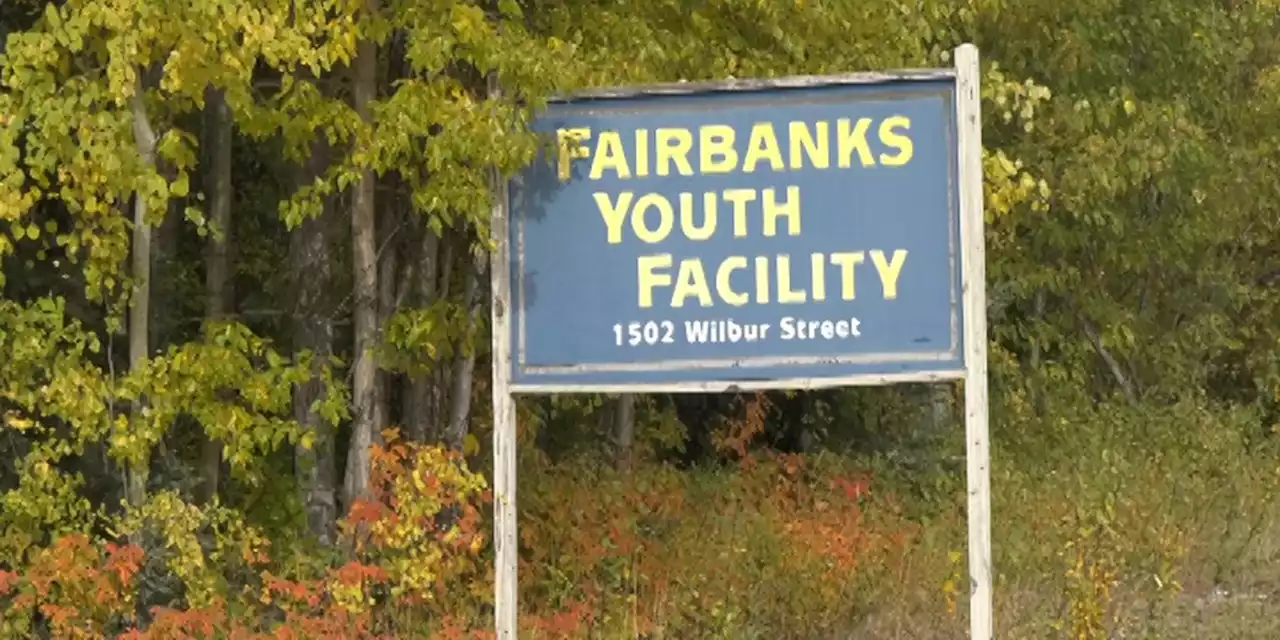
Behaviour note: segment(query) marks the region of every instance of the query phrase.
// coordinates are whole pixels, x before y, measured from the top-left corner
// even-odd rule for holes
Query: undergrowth
[[[753,427],[728,423],[719,437],[724,458],[717,466],[689,470],[658,463],[638,464],[625,474],[586,454],[555,461],[524,455],[521,472],[520,569],[522,638],[942,638],[964,633],[967,610],[963,476],[944,464],[927,473],[898,456],[777,453],[748,447]],[[0,633],[9,638],[459,638],[491,636],[492,582],[488,488],[463,459],[438,448],[405,443],[390,435],[374,456],[377,494],[347,515],[337,549],[319,550],[300,543],[276,543],[234,509],[188,505],[176,492],[158,493],[142,508],[106,522],[100,513],[44,546],[8,547],[0,573]],[[1188,606],[1214,593],[1262,593],[1276,576],[1275,495],[1280,482],[1269,438],[1253,414],[1185,405],[1159,410],[1106,407],[1048,419],[1026,417],[996,428],[992,483],[998,629],[1008,638],[1175,637],[1169,626]],[[2,518],[7,539],[13,539],[30,520]],[[951,433],[940,439],[960,447]]]

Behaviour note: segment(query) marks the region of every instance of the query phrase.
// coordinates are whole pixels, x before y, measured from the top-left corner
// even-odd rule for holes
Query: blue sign
[[[964,374],[955,74],[931,77],[885,81],[621,95],[576,99],[551,104],[533,126],[560,142],[512,182],[510,193],[510,330],[514,388],[677,388],[701,383],[778,382],[777,386],[805,386],[819,380],[959,378]]]

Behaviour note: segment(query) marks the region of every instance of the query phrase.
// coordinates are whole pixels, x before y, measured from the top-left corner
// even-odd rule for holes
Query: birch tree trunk
[[[354,351],[353,400],[354,408],[353,431],[348,450],[346,474],[344,480],[344,498],[346,507],[368,494],[370,479],[370,450],[377,433],[377,369],[373,353],[378,333],[378,265],[375,220],[375,200],[376,178],[373,171],[366,170],[356,185],[351,205],[354,279]],[[360,43],[354,71],[354,104],[356,112],[366,123],[372,120],[371,105],[377,90],[377,48],[374,42],[366,39]],[[369,12],[377,11],[376,1],[369,0]]]
[[[148,358],[152,231],[147,221],[148,204],[143,194],[134,194],[132,264],[133,290],[128,321],[129,345],[129,360],[131,369],[137,369]],[[142,70],[138,70],[139,81],[131,103],[135,144],[144,166],[152,170],[155,166],[157,139],[146,108]],[[130,465],[126,474],[126,497],[130,505],[139,506],[145,502],[149,472],[149,451],[142,459]],[[135,423],[140,420],[146,399],[139,399],[132,408],[132,419]]]
[[[463,296],[468,315],[464,335],[458,340],[451,379],[449,420],[445,435],[445,442],[448,447],[456,451],[462,451],[468,431],[475,357],[475,349],[473,343],[474,331],[483,305],[478,304],[481,279],[487,274],[485,255],[475,257],[472,270],[468,274]]]

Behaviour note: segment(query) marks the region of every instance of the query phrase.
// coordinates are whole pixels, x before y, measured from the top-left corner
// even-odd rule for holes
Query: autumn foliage
[[[546,100],[585,88],[953,66],[953,48],[967,41],[980,48],[996,629],[1005,638],[1280,638],[1280,526],[1280,127],[1280,15],[1277,0],[794,1],[244,0],[0,0],[0,461],[0,638],[479,638],[492,628],[490,337],[494,173],[513,175],[534,160],[539,142],[527,126]],[[520,395],[518,406],[521,638],[688,639],[956,638],[964,634],[967,597],[965,444],[954,384],[747,394]]]
[[[355,504],[342,525],[339,547],[322,566],[281,549],[270,554],[268,541],[246,524],[228,528],[216,512],[176,503],[149,511],[131,536],[111,543],[77,534],[60,537],[48,548],[30,550],[27,564],[0,571],[0,602],[5,632],[83,638],[467,638],[488,636],[492,585],[491,552],[488,541],[490,491],[459,455],[437,447],[405,443],[392,431],[373,452],[375,494]],[[696,483],[675,469],[651,466],[627,476],[606,468],[578,464],[535,468],[522,523],[522,627],[537,637],[585,637],[592,629],[644,635],[693,628],[726,633],[760,623],[818,630],[853,615],[859,585],[888,569],[887,559],[902,552],[911,538],[910,527],[886,528],[884,519],[867,515],[891,504],[876,496],[871,478],[799,456],[767,453],[742,455],[717,487]],[[148,536],[174,528],[174,520],[202,513],[197,545],[154,548]],[[186,596],[158,605],[151,571],[186,577]],[[772,611],[751,604],[763,598],[780,604]]]
[[[168,509],[152,509],[132,541],[103,542],[79,533],[60,537],[49,548],[29,550],[27,564],[0,570],[0,603],[4,636],[48,634],[57,638],[125,638],[135,640],[169,638],[402,638],[405,629],[435,628],[441,637],[455,637],[465,625],[449,615],[466,603],[485,598],[487,591],[465,587],[472,580],[486,576],[484,506],[488,499],[483,478],[469,471],[459,456],[441,448],[403,444],[390,432],[385,445],[373,451],[375,494],[356,504],[343,524],[342,548],[326,566],[301,569],[297,557],[270,557],[267,541],[248,526],[217,527],[224,513],[171,502],[172,495],[162,493],[149,505],[166,504]],[[149,533],[174,529],[175,522],[192,513],[201,515],[199,543],[191,547],[172,543],[152,551],[162,562],[161,573],[187,577],[186,596],[168,605],[143,606],[156,595],[144,574]],[[197,598],[197,585],[213,585]],[[224,557],[229,549],[239,549],[239,557]]]

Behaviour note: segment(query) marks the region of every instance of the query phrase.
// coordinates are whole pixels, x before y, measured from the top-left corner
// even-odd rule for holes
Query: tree
[[[340,607],[383,573],[430,585],[482,568],[484,522],[474,510],[485,491],[462,457],[484,464],[492,172],[510,176],[533,160],[541,140],[526,130],[547,96],[593,86],[947,65],[954,45],[973,39],[982,48],[994,423],[1009,477],[1043,481],[1035,453],[1103,441],[1112,466],[1123,440],[1117,425],[1143,428],[1144,442],[1193,442],[1200,432],[1169,416],[1194,407],[1195,427],[1219,439],[1168,456],[1189,466],[1221,441],[1249,441],[1279,414],[1277,150],[1271,141],[1280,102],[1275,2],[8,0],[0,13],[0,599],[32,557],[91,557],[69,534],[92,536],[100,578],[132,566],[121,546],[131,535],[150,557],[131,609],[193,607],[192,620],[228,620],[199,603],[262,614],[253,624],[288,617],[258,596],[298,595],[283,573],[339,576],[313,592]],[[596,621],[624,619],[607,607],[670,588],[682,611],[691,601],[725,614],[680,621],[679,635],[736,635],[722,625],[764,619],[770,611],[733,611],[741,586],[768,576],[801,627],[851,616],[828,602],[844,583],[815,577],[849,558],[823,557],[805,584],[768,562],[782,557],[783,541],[854,551],[851,522],[903,495],[943,496],[903,510],[948,513],[955,496],[948,394],[942,389],[833,390],[814,394],[521,398],[521,473],[538,474],[523,507],[532,543],[526,617],[545,602],[580,602]],[[645,557],[680,558],[697,568],[707,541],[721,533],[697,528],[736,513],[749,541],[769,550],[737,569],[680,580],[657,580]],[[387,633],[446,624],[436,604],[378,599]],[[871,464],[893,485],[873,499],[845,475],[822,474]],[[235,559],[255,555],[268,537],[276,554],[268,574]],[[458,524],[457,539],[414,547],[442,524]],[[1099,462],[1080,455],[1081,486],[1121,491],[1087,475]],[[386,428],[404,427],[401,438],[373,450]],[[904,522],[947,538],[935,522]],[[1221,425],[1251,424],[1247,439]],[[472,597],[447,583],[448,598]]]
[[[231,210],[232,190],[232,140],[234,131],[232,117],[224,96],[214,89],[206,99],[206,157],[209,165],[206,171],[210,214],[209,219],[214,231],[209,239],[206,259],[205,312],[206,320],[211,323],[226,321],[234,305],[228,250],[233,234]],[[208,501],[217,495],[222,461],[222,446],[216,441],[205,437],[201,446],[201,477],[203,484],[200,496],[201,501]]]
[[[170,199],[186,195],[195,157],[194,137],[179,127],[180,116],[200,109],[209,85],[226,96],[232,112],[260,131],[272,119],[272,104],[259,105],[254,98],[252,62],[262,57],[287,70],[302,62],[317,65],[348,55],[339,44],[310,45],[300,30],[281,38],[276,26],[297,22],[286,5],[265,12],[237,3],[192,5],[176,12],[152,3],[70,3],[46,8],[37,27],[10,40],[4,60],[6,117],[2,134],[7,150],[0,165],[0,217],[31,230],[23,218],[48,214],[55,202],[71,224],[53,238],[66,261],[79,264],[85,299],[111,303],[104,328],[119,326],[121,303],[129,301],[129,378],[107,389],[110,398],[133,401],[132,420],[123,424],[106,413],[72,426],[89,435],[105,427],[114,430],[112,453],[128,466],[125,493],[134,508],[145,502],[151,452],[176,417],[155,403],[171,402],[172,389],[154,388],[164,378],[162,365],[152,363],[148,347],[151,227],[157,224]],[[212,439],[244,439],[234,425],[211,421],[202,424]],[[219,24],[223,39],[192,38],[194,24]],[[214,194],[219,215],[226,212],[225,194]],[[209,418],[235,402],[224,400],[203,417]],[[287,433],[258,435],[268,445]],[[187,218],[203,222],[203,213],[189,209]],[[132,225],[120,214],[131,203]],[[156,22],[163,10],[168,21],[162,29]],[[205,410],[189,407],[182,412],[198,414]],[[121,268],[132,253],[132,269]],[[107,368],[115,367],[108,349]]]
[[[353,284],[355,339],[355,356],[353,379],[354,418],[353,433],[349,447],[344,490],[347,505],[368,494],[370,475],[369,449],[377,439],[383,425],[377,423],[377,372],[374,349],[378,333],[378,258],[375,222],[376,177],[371,167],[361,168],[357,177],[351,207],[354,279]],[[377,89],[377,68],[378,46],[371,36],[367,35],[360,42],[353,72],[353,102],[357,116],[368,126],[372,120],[372,105]],[[377,0],[366,0],[366,19],[376,18],[378,11]],[[357,147],[357,152],[368,152]]]

